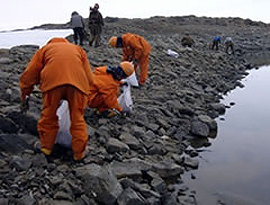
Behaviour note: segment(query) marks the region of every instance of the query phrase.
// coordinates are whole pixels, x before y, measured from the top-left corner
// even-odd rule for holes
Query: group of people
[[[225,47],[225,52],[228,54],[234,54],[234,44],[232,38],[233,37],[226,37],[224,41]],[[193,46],[195,42],[187,32],[182,38],[181,41],[181,45],[185,47],[191,47]],[[211,47],[209,48],[217,50],[219,49],[219,43],[221,43],[221,37],[219,36],[215,36],[212,41]]]
[[[90,8],[90,12],[88,20],[88,27],[90,31],[90,35],[89,44],[91,47],[94,43],[94,47],[98,47],[100,44],[100,38],[102,31],[102,27],[104,26],[104,22],[102,14],[99,11],[99,4],[96,3],[93,8],[91,6]],[[80,44],[82,47],[85,34],[85,25],[82,16],[77,13],[79,12],[74,11],[73,13],[72,11],[70,23],[74,33],[73,38],[74,36],[74,43],[77,44],[78,42],[78,37],[80,40]]]
[[[72,136],[72,143],[73,159],[78,162],[84,157],[88,140],[87,127],[84,117],[84,112],[87,107],[93,108],[100,113],[107,113],[112,116],[118,113],[123,113],[123,109],[119,104],[117,100],[121,85],[123,85],[122,80],[130,76],[135,72],[138,74],[138,66],[140,69],[139,86],[144,86],[148,75],[149,56],[152,49],[151,45],[141,36],[131,33],[127,33],[120,36],[112,36],[109,40],[108,44],[114,48],[122,48],[123,56],[121,63],[118,65],[105,65],[92,70],[86,53],[81,46],[76,45],[80,40],[80,45],[83,45],[83,33],[84,23],[82,18],[77,12],[73,12],[71,21],[74,32],[74,44],[63,38],[53,38],[44,46],[37,51],[22,74],[19,82],[21,93],[21,107],[23,110],[27,106],[27,101],[35,85],[39,85],[42,95],[43,104],[40,118],[37,127],[40,139],[40,151],[47,156],[51,155],[55,142],[59,127],[58,123],[57,110],[62,100],[67,100],[69,108],[71,121],[70,132]],[[89,43],[91,47],[93,43],[95,47],[99,46],[100,36],[104,22],[101,14],[98,11],[99,7],[96,3],[94,8],[90,8],[89,25],[92,35]],[[181,45],[191,47],[194,43],[194,41],[187,32],[181,41]],[[233,49],[232,38],[226,38],[225,42],[227,53],[229,48]],[[220,37],[214,37],[212,48],[218,50],[218,44],[221,40]],[[90,21],[90,17],[94,19],[96,20]]]
[[[234,54],[234,44],[232,38],[233,37],[226,37],[224,42],[225,46],[225,52],[228,54]],[[189,47],[190,48],[193,44],[194,46],[195,41],[190,37],[189,33],[187,33],[182,37],[181,41],[181,45],[185,47]],[[211,50],[212,49],[218,50],[218,46],[220,42],[221,44],[221,37],[219,36],[215,36],[213,39],[211,46]]]
[[[226,37],[224,41],[225,47],[225,52],[228,54],[232,53],[233,55],[234,53],[234,44],[232,38],[233,37]],[[219,43],[221,43],[221,37],[219,36],[215,36],[213,39],[212,43],[211,48],[212,49],[218,50],[219,48]]]
[[[48,43],[37,51],[28,64],[25,70],[22,74],[19,82],[21,93],[21,106],[22,110],[27,105],[26,100],[33,90],[35,85],[39,85],[42,95],[43,104],[40,119],[37,126],[40,139],[40,151],[47,156],[51,155],[54,145],[59,127],[58,123],[57,110],[60,104],[61,100],[67,100],[69,107],[71,123],[70,132],[72,136],[72,143],[73,159],[78,162],[84,157],[88,136],[86,123],[84,119],[84,111],[87,106],[93,108],[97,109],[101,112],[108,110],[116,109],[120,114],[123,110],[118,103],[117,98],[121,84],[121,80],[126,78],[134,73],[134,67],[131,62],[125,61],[116,66],[112,65],[98,67],[93,72],[86,54],[82,47],[73,44],[63,38],[52,38]]]
[[[70,130],[72,137],[72,143],[73,159],[78,162],[84,157],[88,138],[86,123],[84,119],[84,111],[86,107],[94,108],[99,113],[107,112],[109,117],[119,113],[123,113],[123,109],[119,104],[117,100],[120,88],[123,84],[121,80],[127,78],[140,68],[139,86],[144,86],[148,73],[149,56],[152,49],[150,44],[142,37],[136,34],[128,33],[121,36],[112,36],[109,40],[108,44],[114,48],[122,48],[123,52],[123,57],[122,62],[117,65],[107,65],[95,68],[93,71],[88,60],[87,55],[81,46],[76,45],[79,39],[82,46],[82,32],[83,20],[77,12],[72,12],[73,24],[80,25],[79,27],[74,27],[74,44],[63,38],[53,38],[44,46],[37,51],[20,77],[21,101],[21,108],[25,109],[29,96],[33,90],[35,85],[39,85],[42,95],[43,104],[40,119],[37,126],[40,139],[40,151],[47,156],[51,155],[54,145],[59,127],[58,123],[57,110],[62,100],[67,100],[69,107],[71,123]],[[89,43],[97,42],[94,36]],[[101,32],[97,28],[97,33]]]

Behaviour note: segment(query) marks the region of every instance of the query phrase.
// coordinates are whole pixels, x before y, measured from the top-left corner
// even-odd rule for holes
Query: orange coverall
[[[122,35],[123,45],[123,61],[132,61],[136,60],[138,62],[140,69],[140,76],[139,81],[140,85],[144,85],[148,75],[148,70],[149,58],[150,52],[152,49],[151,45],[142,37],[141,36],[129,33],[125,33],[127,34]],[[137,73],[137,65],[136,63],[134,67],[136,72]]]
[[[87,128],[84,118],[84,110],[87,105],[87,97],[89,93],[89,86],[93,80],[92,71],[86,54],[82,48],[72,44],[63,38],[52,38],[47,44],[37,51],[27,66],[26,70],[22,74],[20,78],[21,100],[24,100],[26,95],[30,95],[35,85],[39,84],[39,87],[42,92],[43,107],[42,108],[41,117],[38,123],[38,130],[40,137],[41,145],[41,149],[45,154],[49,155],[53,148],[58,130],[59,127],[56,113],[61,99],[66,99],[69,104],[71,123],[70,131],[72,136],[72,147],[74,159],[80,160],[83,157],[87,142],[88,139]]]
[[[123,110],[119,104],[117,100],[121,83],[119,82],[121,81],[116,81],[111,74],[107,73],[107,66],[104,66],[96,68],[93,74],[93,83],[90,87],[90,94],[88,98],[88,106],[92,108],[96,108],[101,112],[102,112],[108,109],[116,109],[121,112]]]

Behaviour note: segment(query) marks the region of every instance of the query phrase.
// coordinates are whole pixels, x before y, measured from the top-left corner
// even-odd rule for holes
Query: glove
[[[124,118],[126,118],[128,113],[123,111],[122,113],[121,111],[121,116]]]
[[[129,83],[125,82],[120,85],[122,86],[128,86],[128,84]]]
[[[29,96],[26,96],[24,100],[21,101],[20,106],[22,112],[27,112],[25,111],[29,110]]]
[[[117,113],[115,110],[110,109],[108,110],[107,110],[101,113],[101,116],[104,117],[110,118],[118,114]]]
[[[108,110],[107,118],[108,116],[109,118],[114,116],[117,115],[116,112],[115,112],[112,110]]]
[[[133,60],[133,65],[135,65],[139,63],[140,62],[136,59]]]

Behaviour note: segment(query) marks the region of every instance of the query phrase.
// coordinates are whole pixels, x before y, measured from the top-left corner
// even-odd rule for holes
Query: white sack
[[[178,56],[180,55],[176,52],[170,49],[168,49],[167,52],[167,54],[176,58],[180,57]]]
[[[126,82],[132,86],[134,86],[138,87],[139,85],[136,77],[136,73],[134,71],[133,74],[128,77],[127,78],[122,80],[122,82]]]
[[[132,98],[131,97],[131,93],[130,84],[127,85],[129,86],[123,86],[123,92],[117,99],[118,102],[123,109],[124,112],[132,112],[133,104]]]
[[[57,112],[59,128],[56,139],[56,142],[54,143],[57,143],[68,148],[72,148],[72,136],[70,133],[70,124],[71,126],[70,115],[69,110],[68,101],[64,100],[63,101],[61,105],[57,110]]]

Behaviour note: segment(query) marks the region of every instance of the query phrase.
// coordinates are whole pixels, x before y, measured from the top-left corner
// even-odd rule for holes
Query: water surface
[[[242,82],[245,86],[244,88],[238,88],[227,95],[222,103],[229,105],[232,101],[236,104],[227,109],[225,115],[217,119],[218,125],[218,133],[216,139],[211,140],[212,145],[206,151],[201,154],[199,169],[188,173],[184,176],[184,181],[192,190],[196,190],[197,194],[198,205],[207,205],[216,204],[214,196],[217,193],[227,193],[238,196],[245,200],[256,201],[256,205],[260,202],[263,204],[270,204],[270,164],[269,160],[270,152],[270,136],[269,132],[270,128],[270,90],[270,66],[265,66],[257,70],[252,70],[250,73]],[[191,172],[196,176],[196,180],[191,180]],[[221,120],[223,118],[226,120]]]
[[[43,46],[44,45],[53,37],[65,37],[73,33],[72,29],[63,29],[49,30],[38,29],[34,30],[30,30],[5,32],[1,32],[0,35],[0,48],[10,48],[14,46],[20,45],[24,45],[28,44],[35,45]]]

